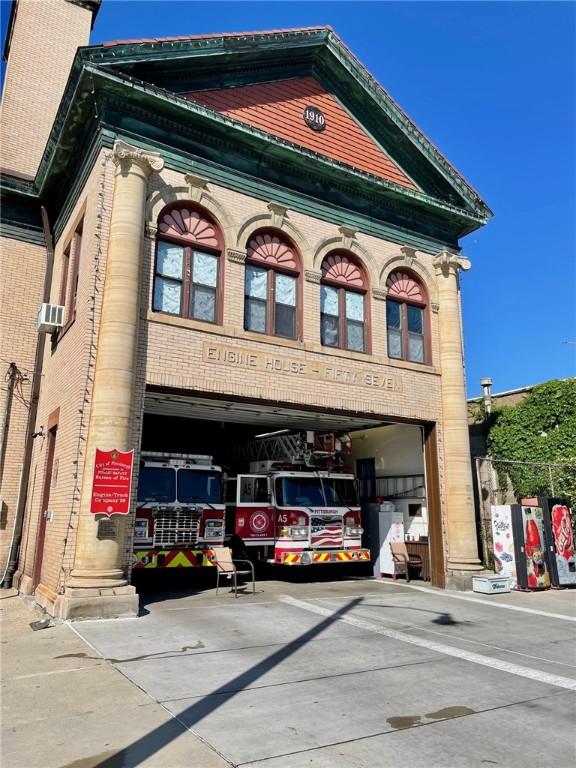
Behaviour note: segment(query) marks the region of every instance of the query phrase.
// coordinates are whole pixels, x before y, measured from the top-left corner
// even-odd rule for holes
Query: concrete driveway
[[[140,619],[75,623],[74,630],[101,655],[232,765],[274,768],[336,768],[509,766],[548,765],[562,768],[574,765],[576,710],[575,591],[491,596],[439,592],[422,586],[414,588],[369,580],[349,580],[333,583],[260,582],[257,595],[243,594],[236,600],[227,590],[162,598],[150,596]],[[173,738],[173,730],[164,723],[132,745],[140,753],[153,754]],[[99,768],[112,768],[117,762],[103,761]]]

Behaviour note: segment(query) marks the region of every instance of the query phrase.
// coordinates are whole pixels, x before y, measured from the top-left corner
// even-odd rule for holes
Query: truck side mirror
[[[273,481],[271,477],[267,477],[267,500],[269,504],[272,504],[273,500]]]

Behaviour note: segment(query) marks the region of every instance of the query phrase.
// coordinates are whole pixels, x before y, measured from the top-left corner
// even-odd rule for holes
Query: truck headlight
[[[294,539],[308,539],[308,531],[307,527],[290,527],[290,537]]]
[[[345,535],[351,537],[358,537],[362,535],[363,533],[363,529],[362,527],[352,526],[354,527],[347,526],[345,529]]]

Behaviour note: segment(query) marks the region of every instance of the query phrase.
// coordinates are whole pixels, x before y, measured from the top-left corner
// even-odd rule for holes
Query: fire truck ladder
[[[247,461],[266,461],[289,462],[296,464],[310,464],[313,453],[313,445],[307,441],[305,432],[291,434],[277,435],[250,441],[237,447],[234,451],[234,458]]]

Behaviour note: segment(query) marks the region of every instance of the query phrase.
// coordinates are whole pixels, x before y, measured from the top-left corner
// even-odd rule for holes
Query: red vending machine
[[[548,589],[551,584],[545,546],[543,514],[542,508],[534,506],[513,504],[492,506],[492,523],[494,547],[494,557],[496,572],[502,576],[509,576],[511,588],[525,590]]]
[[[555,498],[539,497],[532,499],[523,499],[523,504],[542,509],[546,546],[552,584],[558,587],[576,585],[576,567],[575,536],[571,510],[565,500]]]

